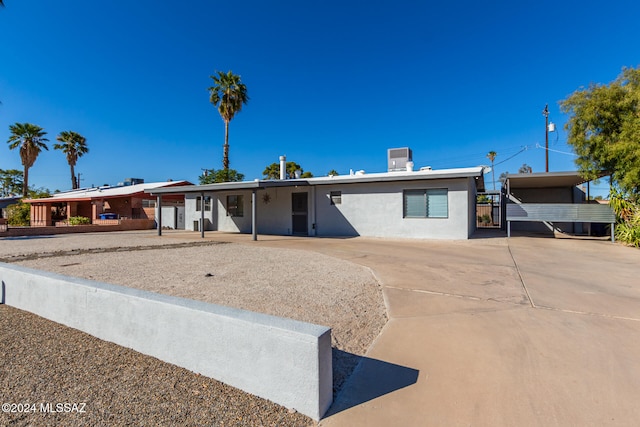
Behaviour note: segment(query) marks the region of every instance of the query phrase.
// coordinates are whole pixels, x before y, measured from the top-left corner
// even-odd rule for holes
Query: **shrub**
[[[610,196],[610,205],[616,215],[616,219],[615,236],[617,240],[636,247],[640,247],[640,206],[624,198],[622,194],[612,189]]]
[[[90,224],[90,219],[86,217],[80,216],[76,216],[74,217],[70,217],[68,220],[68,224],[71,225],[83,225]]]
[[[11,205],[7,208],[8,216],[7,221],[9,225],[18,226],[30,226],[30,205],[22,202],[18,202],[17,204]]]

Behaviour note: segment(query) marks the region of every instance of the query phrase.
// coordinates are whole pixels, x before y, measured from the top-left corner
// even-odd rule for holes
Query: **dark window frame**
[[[338,205],[342,203],[342,192],[340,191],[331,191],[329,196],[331,205]]]
[[[205,212],[207,211],[211,211],[211,208],[212,200],[211,196],[205,196],[204,199],[204,208]],[[201,209],[202,203],[202,197],[197,195],[196,200],[196,212],[200,212],[202,208]]]
[[[429,189],[407,189],[403,191],[403,218],[420,218],[443,219],[449,218],[449,200],[448,198],[449,192],[448,188],[431,188]],[[437,205],[444,200],[445,215],[441,212],[444,207]],[[445,199],[440,198],[445,195]]]
[[[226,199],[227,203],[227,216],[234,217],[244,217],[244,195],[227,195]]]

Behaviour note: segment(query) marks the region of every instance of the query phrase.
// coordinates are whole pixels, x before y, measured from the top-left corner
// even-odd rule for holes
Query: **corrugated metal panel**
[[[593,204],[538,204],[534,203],[524,204],[507,204],[507,221],[538,221],[561,222],[615,223],[615,215],[611,208],[607,205]]]

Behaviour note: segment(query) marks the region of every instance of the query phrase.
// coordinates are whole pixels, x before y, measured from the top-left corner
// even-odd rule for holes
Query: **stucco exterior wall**
[[[185,195],[185,230],[195,231],[198,229],[194,227],[194,222],[199,223],[201,216],[201,212],[196,210],[196,201],[197,197],[200,197],[200,194],[193,194],[189,193]],[[216,196],[205,192],[205,196],[212,196],[211,209],[210,211],[204,210],[205,230],[212,231],[217,230],[214,220],[216,207],[217,205]]]
[[[373,185],[363,184],[337,185],[324,185],[316,187],[316,233],[320,236],[354,236],[416,238],[455,239],[467,239],[469,235],[468,231],[469,217],[467,178],[456,180],[435,180],[416,182],[390,182]],[[448,189],[448,218],[403,218],[403,191],[411,189]],[[341,204],[331,206],[330,199],[331,191],[341,191]]]
[[[277,187],[259,191],[257,198],[258,220],[258,233],[264,234],[287,235],[292,235],[292,217],[291,213],[292,209],[291,194],[294,192],[300,192],[309,191],[308,187],[303,188]]]
[[[467,239],[475,229],[475,181],[471,178],[415,181],[363,183],[343,183],[308,186],[273,187],[257,190],[257,230],[258,234],[291,235],[293,231],[292,216],[292,193],[308,193],[308,231],[310,236],[353,236],[452,239]],[[205,211],[205,219],[209,219],[212,225],[204,230],[250,233],[252,209],[251,200],[252,190],[239,190],[204,194],[212,197],[212,211]],[[403,191],[412,189],[448,189],[448,218],[403,218]],[[199,221],[201,212],[195,210],[197,193],[185,195],[186,230],[194,230],[194,221]],[[243,217],[232,217],[227,214],[227,195],[243,195]],[[332,191],[341,191],[341,204],[332,205],[330,195]]]
[[[177,229],[177,214],[175,206],[162,206],[162,222],[161,227],[167,227],[173,229]]]
[[[331,331],[328,327],[191,300],[41,271],[0,262],[0,302],[77,329],[97,337],[207,376],[300,412],[316,420],[320,419],[332,403],[332,364]]]
[[[251,212],[251,191],[243,190],[241,191],[237,191],[216,193],[213,197],[214,199],[213,204],[217,214],[217,230],[221,231],[232,232],[251,233],[251,225],[252,221]],[[243,216],[229,216],[227,210],[227,196],[236,196],[243,195]]]
[[[474,178],[468,178],[468,190],[467,194],[468,198],[468,230],[467,237],[471,237],[472,234],[476,231],[477,227],[477,191]]]

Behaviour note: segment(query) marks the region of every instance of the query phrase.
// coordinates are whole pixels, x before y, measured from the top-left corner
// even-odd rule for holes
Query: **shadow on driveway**
[[[339,350],[333,348],[333,352],[344,353],[339,355],[340,358],[352,358],[359,359],[358,364],[351,376],[342,387],[332,405],[323,418],[329,417],[345,410],[414,384],[417,382],[419,374],[418,370],[380,360],[359,356]]]

